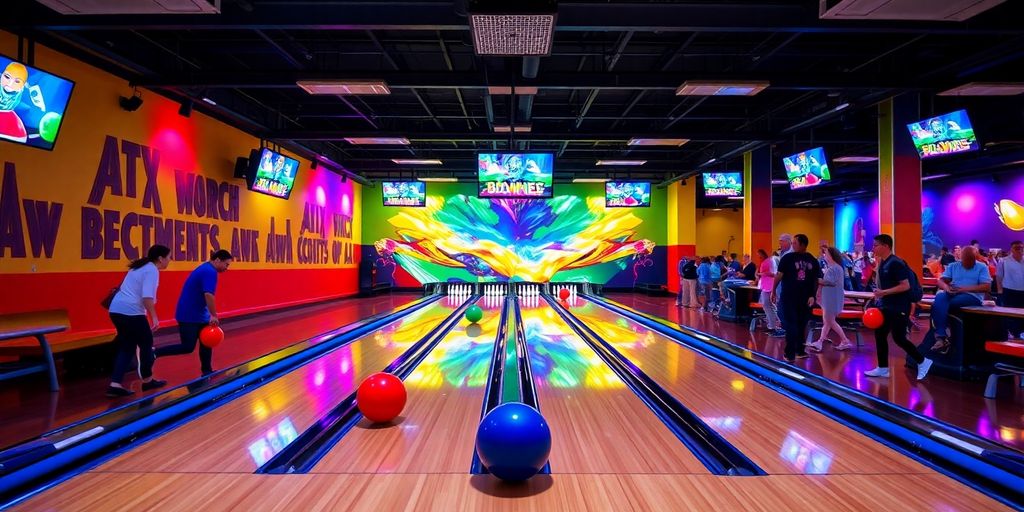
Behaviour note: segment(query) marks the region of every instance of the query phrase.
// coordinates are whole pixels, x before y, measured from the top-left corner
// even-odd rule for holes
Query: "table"
[[[990,301],[985,301],[986,305],[961,308],[958,312],[950,314],[948,324],[951,334],[953,346],[947,354],[941,354],[929,351],[934,344],[934,333],[930,328],[919,348],[923,353],[934,361],[933,371],[945,376],[961,379],[974,379],[983,377],[991,373],[994,361],[991,355],[986,352],[984,346],[986,341],[1003,341],[1007,340],[1006,318],[1024,318],[1024,309],[1018,308],[997,307]]]
[[[38,364],[14,363],[0,365],[0,381],[40,372],[48,372],[50,391],[57,392],[59,387],[53,355],[49,344],[46,339],[46,335],[67,330],[67,325],[42,325],[31,327],[0,331],[0,342],[13,339],[32,337],[36,338],[42,350],[44,361]]]
[[[752,302],[756,302],[756,298],[760,292],[760,288],[747,281],[726,281],[722,288],[727,296],[727,303],[724,302],[718,313],[719,318],[736,322],[743,322],[750,319],[752,315],[752,311],[748,305]]]

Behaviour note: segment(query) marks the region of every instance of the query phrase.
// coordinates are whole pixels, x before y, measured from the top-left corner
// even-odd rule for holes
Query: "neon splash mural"
[[[399,265],[421,283],[444,281],[515,281],[546,282],[550,280],[604,283],[620,272],[632,268],[634,281],[644,268],[652,266],[653,241],[637,237],[636,229],[643,221],[628,209],[605,209],[602,197],[581,198],[570,194],[543,200],[501,199],[483,199],[459,194],[450,197],[428,196],[426,208],[404,209],[387,220],[395,231],[395,237],[380,239],[374,245],[378,255],[377,268],[392,269]]]

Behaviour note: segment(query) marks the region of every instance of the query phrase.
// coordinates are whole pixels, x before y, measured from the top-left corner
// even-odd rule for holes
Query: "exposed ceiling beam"
[[[1009,2],[973,19],[970,24],[931,22],[833,21],[819,19],[815,5],[786,4],[774,2],[752,3],[713,3],[693,2],[643,4],[628,2],[562,2],[558,8],[557,31],[731,32],[925,33],[958,35],[971,34],[1021,34],[1024,30],[1019,21],[1019,8]],[[6,25],[44,30],[268,30],[361,30],[469,31],[467,20],[456,13],[450,1],[339,1],[319,3],[305,2],[298,9],[290,2],[259,3],[249,12],[232,3],[224,2],[221,15],[202,15],[62,16],[34,2],[18,2],[8,15]]]
[[[726,132],[718,133],[700,129],[694,129],[689,131],[677,130],[666,132],[638,133],[594,133],[582,131],[576,131],[565,133],[549,133],[537,132],[517,134],[515,138],[523,141],[618,142],[625,143],[631,138],[654,138],[675,137],[704,142],[741,142],[771,140],[775,138],[774,134],[763,132]],[[342,140],[348,137],[405,137],[412,141],[508,141],[508,134],[480,132],[426,132],[419,130],[408,132],[369,132],[334,129],[332,130],[285,130],[273,131],[263,134],[264,138],[278,140],[314,141],[319,140]],[[823,143],[871,143],[862,136],[852,135],[848,137],[815,137],[816,141]]]

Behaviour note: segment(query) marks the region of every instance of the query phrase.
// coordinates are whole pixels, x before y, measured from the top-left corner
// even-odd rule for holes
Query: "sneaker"
[[[805,352],[801,352],[796,355],[796,359],[805,359],[809,357],[809,355]]]
[[[813,350],[813,351],[817,352],[821,352],[823,349],[823,341],[819,340],[806,344],[807,349]]]
[[[918,365],[917,380],[923,380],[926,376],[930,369],[933,363],[932,359],[925,358],[923,362]]]
[[[163,387],[168,383],[164,380],[155,379],[155,378],[147,382],[143,382],[141,387],[143,391],[146,391]]]
[[[873,369],[865,372],[864,371],[864,375],[871,377],[886,377],[886,378],[890,376],[890,372],[889,368],[883,368],[877,367]]]
[[[854,347],[854,346],[851,342],[847,341],[846,341],[834,346],[835,350],[843,351],[848,350]]]
[[[794,358],[784,357],[784,359],[787,363],[792,364],[793,364],[796,362],[796,358]]]
[[[772,332],[769,336],[778,338],[785,337],[786,335],[785,331],[782,329],[776,329],[776,330]]]
[[[122,387],[108,386],[106,393],[106,397],[116,398],[125,397],[133,395],[134,393],[133,391]]]

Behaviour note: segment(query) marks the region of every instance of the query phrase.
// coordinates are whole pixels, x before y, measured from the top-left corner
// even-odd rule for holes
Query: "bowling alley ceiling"
[[[1024,95],[993,97],[948,97],[935,94],[971,82],[1024,82],[1024,1],[1006,1],[963,22],[820,19],[817,0],[647,1],[559,1],[548,55],[537,57],[479,55],[470,24],[477,2],[427,1],[221,0],[220,14],[62,15],[34,0],[8,0],[0,27],[75,56],[175,100],[193,102],[194,108],[308,156],[319,155],[359,180],[432,176],[474,179],[476,152],[511,149],[554,152],[556,182],[578,178],[627,177],[661,183],[707,171],[741,169],[744,150],[772,146],[774,179],[784,180],[781,157],[809,147],[824,146],[830,158],[877,155],[877,101],[899,94],[921,94],[922,116],[968,108],[984,152],[925,162],[925,174],[995,173],[1024,157]],[[778,205],[812,206],[877,187],[877,163],[833,163],[833,183],[805,192],[775,195]],[[694,96],[678,94],[685,84],[736,84],[766,84],[757,95]],[[306,89],[325,84],[384,94],[310,94]],[[408,144],[366,145],[345,140],[364,137],[406,139]],[[597,160],[644,160],[642,166],[596,166]],[[653,139],[678,139],[669,145],[630,145],[631,139]],[[428,166],[394,162],[413,159],[441,160]],[[543,6],[556,2],[520,0]]]

